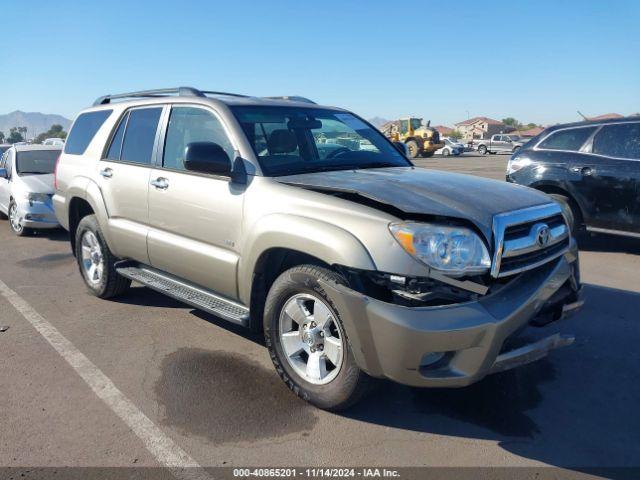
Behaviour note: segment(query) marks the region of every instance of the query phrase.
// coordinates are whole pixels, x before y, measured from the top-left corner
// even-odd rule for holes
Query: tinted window
[[[563,130],[553,133],[539,145],[539,148],[554,150],[559,150],[578,151],[589,137],[593,133],[597,127],[588,127],[584,128],[578,128]]]
[[[107,159],[114,160],[119,160],[122,147],[122,143],[127,122],[128,116],[128,112],[121,120],[115,135],[114,136],[110,147],[107,155]]]
[[[184,155],[187,144],[195,142],[211,142],[219,144],[232,159],[234,150],[219,120],[211,113],[200,108],[184,107],[174,107],[171,112],[166,138],[163,160],[163,167],[174,169],[184,169]]]
[[[622,124],[608,125],[601,128],[594,138],[592,151],[595,153],[613,157],[635,159],[640,159],[640,123],[628,123]]]
[[[99,111],[91,112],[81,114],[75,121],[67,139],[64,152],[68,154],[82,155],[95,135],[98,130],[110,115],[113,110],[103,110]]]
[[[17,153],[16,162],[16,171],[19,175],[26,174],[49,174],[54,172],[56,161],[62,151],[59,150],[35,150],[31,151],[23,151]]]
[[[149,108],[145,109],[137,109],[130,112],[122,149],[121,159],[125,161],[143,164],[150,164],[152,159],[153,149],[158,123],[162,108]]]

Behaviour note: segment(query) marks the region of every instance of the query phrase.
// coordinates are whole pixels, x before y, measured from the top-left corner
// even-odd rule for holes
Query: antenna
[[[577,113],[586,121],[590,120],[578,110]]]

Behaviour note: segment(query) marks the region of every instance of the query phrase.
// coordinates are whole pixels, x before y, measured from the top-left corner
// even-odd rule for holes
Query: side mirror
[[[203,173],[207,173],[224,176],[231,176],[231,161],[228,155],[225,151],[219,144],[212,142],[195,142],[187,145],[185,152],[185,158],[184,163],[186,170]]]
[[[6,169],[4,168],[0,168],[0,178],[7,179],[8,179],[8,173]]]
[[[393,142],[394,146],[406,157],[408,156],[408,150],[406,146],[403,142]]]

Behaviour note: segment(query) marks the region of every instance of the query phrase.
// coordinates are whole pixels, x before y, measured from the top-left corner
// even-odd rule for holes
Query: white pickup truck
[[[489,139],[474,139],[472,142],[473,148],[481,154],[492,153],[499,153],[503,152],[512,153],[519,149],[523,145],[528,141],[525,139],[516,135],[502,134],[495,134]]]

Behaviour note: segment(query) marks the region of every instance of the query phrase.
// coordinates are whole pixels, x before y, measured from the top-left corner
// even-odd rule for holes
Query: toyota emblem
[[[536,231],[535,234],[536,242],[540,247],[544,247],[548,245],[550,238],[550,230],[547,224],[539,224],[535,226]]]

